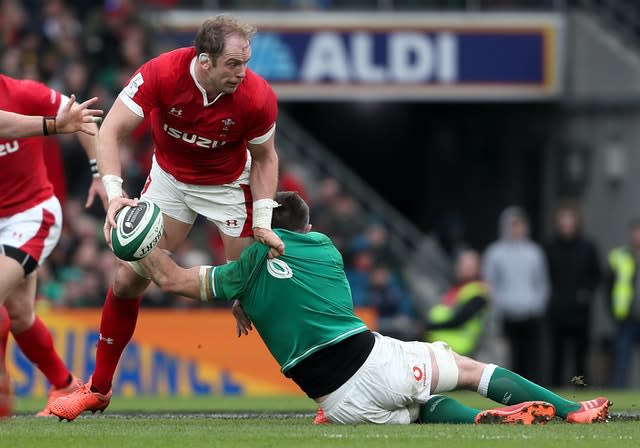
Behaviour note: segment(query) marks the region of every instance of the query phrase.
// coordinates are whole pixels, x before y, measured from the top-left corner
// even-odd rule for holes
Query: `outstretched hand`
[[[88,109],[88,107],[95,103],[98,99],[97,97],[92,98],[80,104],[76,104],[76,97],[72,94],[69,101],[59,112],[56,118],[56,133],[71,133],[80,131],[92,136],[96,135],[96,127],[92,124],[99,124],[104,111],[95,109]]]
[[[87,208],[91,207],[96,197],[98,197],[102,204],[105,211],[108,211],[109,205],[108,201],[108,197],[104,186],[102,182],[99,178],[93,178],[92,185],[91,183],[85,204],[86,209]]]
[[[232,307],[232,313],[236,321],[236,333],[237,337],[244,335],[248,335],[248,332],[253,329],[251,320],[246,314],[242,306],[238,300],[234,300]]]
[[[265,245],[270,247],[268,255],[269,259],[274,258],[284,254],[285,250],[285,245],[278,235],[274,233],[272,229],[258,228],[253,229],[254,238],[261,243]]]

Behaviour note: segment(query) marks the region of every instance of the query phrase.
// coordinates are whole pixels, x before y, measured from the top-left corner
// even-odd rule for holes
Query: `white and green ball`
[[[136,207],[125,206],[115,216],[116,226],[111,229],[111,237],[112,249],[116,256],[121,259],[127,261],[134,261],[142,259],[150,253],[156,246],[162,237],[163,231],[163,222],[162,213],[158,206],[152,202],[147,200],[139,200]]]

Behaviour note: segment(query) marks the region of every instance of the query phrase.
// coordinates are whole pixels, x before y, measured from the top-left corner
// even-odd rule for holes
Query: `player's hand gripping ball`
[[[146,200],[139,200],[136,207],[125,206],[115,216],[116,226],[111,229],[111,237],[112,249],[116,256],[121,259],[127,261],[135,261],[143,258],[149,254],[157,245],[161,238],[163,233],[163,222],[162,213],[157,205],[150,201]]]

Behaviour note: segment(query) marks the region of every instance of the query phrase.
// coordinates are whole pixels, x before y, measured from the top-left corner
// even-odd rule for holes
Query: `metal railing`
[[[335,156],[329,150],[284,112],[279,110],[277,142],[278,150],[289,160],[302,165],[318,180],[330,176],[336,178],[367,212],[374,214],[382,220],[389,232],[389,242],[391,250],[400,260],[408,258],[415,250],[416,244],[425,236],[422,232],[375,191],[360,177]]]

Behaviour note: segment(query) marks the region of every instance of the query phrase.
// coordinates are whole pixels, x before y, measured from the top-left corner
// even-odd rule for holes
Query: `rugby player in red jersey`
[[[105,236],[108,241],[116,212],[125,205],[136,205],[134,200],[123,197],[119,145],[145,119],[150,120],[155,150],[152,166],[141,197],[155,202],[163,212],[164,232],[160,247],[172,251],[185,239],[198,215],[204,216],[218,227],[224,244],[226,258],[233,261],[255,239],[270,246],[273,256],[284,253],[284,244],[271,229],[271,217],[278,178],[278,158],[274,144],[277,109],[276,95],[265,80],[247,68],[251,53],[251,41],[256,29],[224,14],[204,21],[197,34],[194,45],[164,53],[142,65],[116,99],[101,128],[97,162],[110,201],[105,224]],[[110,402],[113,376],[122,353],[132,336],[135,328],[142,294],[150,282],[140,266],[134,263],[119,265],[112,288],[108,292],[103,309],[96,355],[96,366],[89,385],[66,398],[59,408],[64,417],[72,419],[84,411],[104,410]]]
[[[62,222],[61,208],[48,178],[44,161],[44,141],[42,135],[80,131],[78,137],[94,166],[98,127],[91,122],[101,111],[87,109],[95,102],[95,98],[79,105],[75,103],[75,97],[68,98],[38,82],[26,80],[17,80],[0,74],[0,157],[2,174],[0,178],[0,309],[0,414],[9,415],[11,396],[5,365],[5,347],[9,329],[26,357],[42,371],[51,384],[48,404],[38,415],[49,415],[48,405],[54,399],[77,389],[82,382],[71,374],[55,351],[50,331],[35,314],[34,307],[36,291],[36,269],[50,254],[60,237]],[[87,202],[90,206],[96,195],[101,197],[106,209],[106,194],[97,174],[97,167]]]

